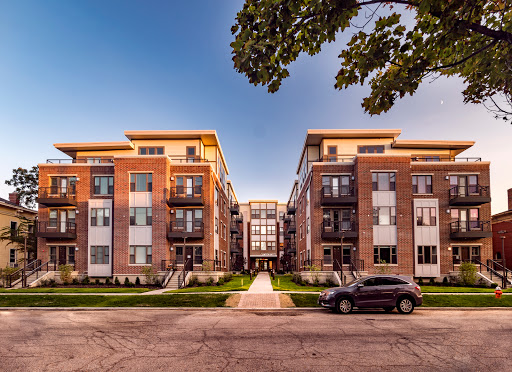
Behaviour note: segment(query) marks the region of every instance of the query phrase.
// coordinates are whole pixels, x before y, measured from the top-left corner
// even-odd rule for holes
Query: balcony
[[[239,204],[237,203],[232,203],[230,206],[230,214],[233,215],[239,215]]]
[[[167,237],[171,239],[204,239],[204,222],[171,221],[169,227]]]
[[[240,226],[240,224],[234,219],[230,221],[230,233],[233,234],[239,234],[241,229]]]
[[[77,206],[75,187],[73,186],[66,187],[59,187],[55,186],[47,187],[43,187],[39,188],[38,193],[38,198],[35,200],[39,203],[46,206],[51,207]]]
[[[293,241],[288,241],[284,246],[284,254],[287,255],[295,255],[296,253],[296,243]]]
[[[322,239],[341,239],[343,234],[343,238],[357,238],[358,234],[355,227],[355,223],[352,221],[339,221],[323,220],[321,227],[321,235]]]
[[[450,206],[476,206],[484,204],[491,202],[490,192],[488,186],[472,185],[467,186],[456,186],[449,189]]]
[[[492,237],[491,226],[490,221],[455,221],[450,224],[450,239],[475,239]]]
[[[230,247],[230,252],[233,254],[241,254],[243,253],[243,249],[242,248],[239,244],[235,242],[231,242]]]
[[[202,186],[195,186],[191,187],[181,186],[177,186],[169,189],[169,198],[166,203],[171,207],[200,206],[204,205],[203,191]]]
[[[240,213],[236,215],[235,214],[234,220],[239,223],[243,223],[243,215],[244,214]]]
[[[295,215],[296,210],[296,206],[294,201],[289,201],[287,205],[287,214],[291,215]]]
[[[51,221],[42,221],[38,222],[38,230],[36,234],[37,237],[49,239],[77,239],[76,228],[76,222],[61,222],[54,220]]]
[[[296,233],[296,222],[294,218],[290,219],[286,224],[285,229],[286,234],[292,234]]]
[[[342,186],[338,188],[333,188],[330,186],[324,186],[321,191],[321,206],[348,206],[357,203],[357,197],[355,196],[354,189],[347,186]]]

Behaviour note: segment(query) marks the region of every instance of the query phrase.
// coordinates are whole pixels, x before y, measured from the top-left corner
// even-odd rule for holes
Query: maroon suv
[[[318,302],[321,306],[333,309],[338,313],[347,314],[351,312],[354,307],[361,308],[382,308],[386,311],[392,311],[396,306],[400,313],[409,314],[413,311],[415,306],[421,305],[423,300],[420,287],[407,277],[392,275],[372,275],[353,281],[342,287],[327,289],[321,292]]]

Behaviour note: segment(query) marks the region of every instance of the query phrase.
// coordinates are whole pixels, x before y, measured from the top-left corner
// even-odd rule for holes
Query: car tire
[[[388,306],[390,307],[385,307],[383,308],[385,312],[389,312],[388,313],[393,311],[395,307],[393,306]]]
[[[409,314],[413,312],[415,304],[413,299],[409,296],[403,296],[398,299],[397,304],[397,310],[402,314]]]
[[[336,307],[335,309],[338,314],[348,314],[352,312],[353,308],[353,303],[351,299],[347,297],[342,297],[336,300]]]

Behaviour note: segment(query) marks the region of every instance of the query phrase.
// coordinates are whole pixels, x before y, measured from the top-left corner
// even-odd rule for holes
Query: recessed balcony
[[[321,206],[345,206],[352,205],[357,203],[357,197],[355,196],[354,189],[347,186],[343,186],[334,188],[330,186],[324,186],[321,191]]]
[[[199,206],[204,206],[204,194],[202,186],[184,187],[186,186],[177,186],[169,189],[169,197],[167,203],[171,208],[174,207]]]
[[[171,239],[204,239],[204,222],[174,221],[172,221],[169,226],[167,237]]]
[[[455,221],[450,224],[450,239],[475,239],[492,237],[492,234],[490,221],[480,221],[475,220],[471,221]]]
[[[321,235],[322,239],[332,239],[351,238],[357,238],[358,234],[355,227],[355,223],[352,221],[339,221],[323,220],[321,227]]]
[[[488,186],[474,185],[468,186],[455,186],[449,189],[450,205],[452,206],[476,206],[484,204],[491,202],[490,192]]]
[[[49,187],[43,187],[39,188],[38,192],[38,196],[36,200],[38,203],[50,207],[56,207],[77,206],[75,186],[63,187],[51,186]]]
[[[38,230],[36,234],[37,237],[49,239],[77,239],[76,228],[76,222],[64,222],[49,220],[51,221],[42,221],[38,222]]]

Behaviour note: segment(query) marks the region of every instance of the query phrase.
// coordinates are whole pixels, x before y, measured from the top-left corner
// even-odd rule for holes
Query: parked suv
[[[372,275],[353,281],[342,287],[327,289],[321,292],[318,302],[321,306],[330,308],[338,313],[347,314],[351,312],[354,307],[361,308],[382,308],[386,311],[392,311],[396,306],[400,313],[409,314],[413,311],[415,306],[421,305],[423,300],[420,287],[410,279],[408,277],[392,275]]]

